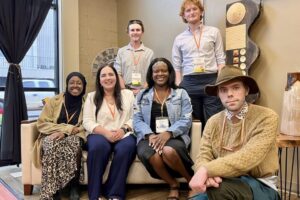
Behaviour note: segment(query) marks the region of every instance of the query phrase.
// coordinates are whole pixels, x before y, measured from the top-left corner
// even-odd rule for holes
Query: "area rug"
[[[0,178],[0,200],[21,200],[23,199],[22,195],[13,190],[13,189]]]

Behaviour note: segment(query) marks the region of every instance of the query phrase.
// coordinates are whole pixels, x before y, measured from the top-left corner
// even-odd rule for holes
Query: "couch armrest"
[[[32,184],[32,164],[31,153],[35,142],[39,134],[37,129],[36,126],[36,122],[28,121],[22,121],[21,128],[21,150],[22,170],[22,183],[25,184]]]
[[[190,136],[191,140],[190,155],[193,161],[195,162],[199,151],[200,145],[201,133],[202,129],[202,125],[200,121],[193,121],[192,125],[191,132]]]

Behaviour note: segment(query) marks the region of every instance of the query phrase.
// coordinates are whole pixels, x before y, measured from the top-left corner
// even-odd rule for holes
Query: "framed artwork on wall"
[[[92,62],[91,66],[91,70],[94,78],[95,77],[96,77],[97,72],[99,67],[104,64],[109,64],[115,61],[116,55],[117,57],[118,47],[110,47],[112,48],[108,48],[101,51],[97,54]]]
[[[249,30],[252,25],[260,15],[260,4],[256,3],[251,0],[244,0],[240,1],[237,1],[230,4],[227,4],[226,9],[226,63],[227,64],[235,65],[243,70],[244,74],[248,74],[248,71],[251,66],[258,57],[260,52],[258,45],[250,38],[249,34]]]

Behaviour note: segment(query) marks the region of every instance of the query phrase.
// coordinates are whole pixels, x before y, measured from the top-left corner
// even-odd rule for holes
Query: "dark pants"
[[[133,136],[129,136],[115,143],[110,143],[104,136],[97,134],[90,134],[87,139],[88,156],[87,160],[88,170],[88,195],[90,200],[97,200],[101,196],[110,197],[114,197],[120,199],[125,199],[125,193],[126,181],[129,169],[136,155],[136,138]],[[110,157],[113,153],[112,161],[108,177],[105,183],[106,184],[102,184],[103,180],[103,176]]]
[[[279,200],[280,198],[277,191],[267,186],[255,179],[248,176],[244,176],[240,178],[223,178],[222,182],[218,188],[211,187],[207,189],[207,193],[200,194],[188,199],[191,200],[235,200],[233,199],[240,200]]]
[[[183,76],[183,80],[180,85],[182,87],[187,91],[191,99],[191,101],[193,109],[193,115],[194,119],[199,119],[202,123],[202,127],[203,129],[208,119],[213,115],[223,110],[223,106],[219,98],[214,96],[209,96],[205,94],[204,89],[207,84],[215,84],[216,79],[217,77],[217,73],[213,73],[211,74],[188,75]]]

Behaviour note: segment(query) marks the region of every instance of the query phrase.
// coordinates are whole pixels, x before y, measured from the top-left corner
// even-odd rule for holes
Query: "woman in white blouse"
[[[126,180],[130,166],[135,158],[136,152],[136,138],[130,134],[132,130],[132,120],[134,97],[132,91],[125,89],[121,90],[119,82],[119,78],[112,63],[99,67],[96,78],[96,91],[89,93],[84,106],[83,119],[83,125],[87,132],[87,140],[88,156],[87,160],[88,170],[88,194],[90,200],[97,200],[103,197],[110,199],[125,199],[125,193]],[[108,177],[105,183],[103,185],[103,176],[110,157],[113,152],[113,157]]]

